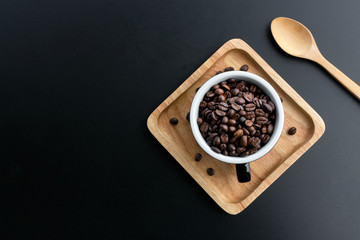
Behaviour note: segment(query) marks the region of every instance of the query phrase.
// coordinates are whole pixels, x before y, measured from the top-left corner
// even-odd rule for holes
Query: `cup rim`
[[[216,75],[205,82],[199,89],[195,95],[192,102],[190,112],[190,124],[192,132],[199,146],[208,154],[214,158],[223,162],[235,164],[241,164],[254,161],[262,157],[272,149],[280,138],[284,124],[284,110],[279,96],[275,90],[266,80],[255,74],[243,71],[230,71]],[[268,143],[262,147],[255,153],[251,155],[243,157],[226,156],[215,152],[208,146],[205,140],[202,136],[197,121],[199,110],[199,106],[208,90],[214,85],[231,78],[234,78],[238,80],[243,80],[246,82],[255,84],[263,90],[270,98],[275,105],[276,109],[275,116],[276,114],[276,120],[273,133]]]

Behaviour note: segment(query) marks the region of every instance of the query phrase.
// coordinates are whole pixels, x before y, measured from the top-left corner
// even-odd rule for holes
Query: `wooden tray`
[[[304,101],[254,50],[242,40],[234,39],[227,42],[218,50],[157,108],[149,117],[147,123],[149,130],[180,164],[214,200],[220,207],[230,214],[238,214],[257,198],[261,194],[305,152],[321,137],[325,130],[325,125],[322,119],[309,104]],[[284,128],[280,139],[274,148],[266,155],[260,159],[251,163],[252,180],[247,183],[238,183],[235,171],[235,165],[220,162],[207,155],[198,145],[192,134],[189,123],[185,118],[190,109],[191,103],[197,89],[219,70],[223,70],[226,66],[231,66],[238,70],[243,64],[247,64],[250,72],[257,74],[269,82],[283,99],[285,118]],[[293,126],[297,127],[297,133],[291,136],[287,134],[287,130]],[[195,162],[194,157],[198,151],[204,156],[200,162]],[[168,120],[174,117],[179,119],[178,125],[170,125]],[[206,170],[210,167],[215,170],[214,176],[208,176]]]

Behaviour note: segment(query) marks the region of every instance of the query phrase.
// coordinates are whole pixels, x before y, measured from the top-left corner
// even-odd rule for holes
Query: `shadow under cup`
[[[284,125],[284,110],[279,96],[273,87],[264,79],[252,73],[241,71],[229,71],[214,76],[204,83],[197,92],[192,102],[190,113],[190,123],[192,132],[198,144],[207,154],[220,161],[232,164],[236,164],[237,179],[241,182],[247,182],[251,180],[250,168],[249,163],[260,158],[270,151],[275,145],[279,139]],[[199,113],[199,106],[205,95],[214,85],[229,79],[234,78],[240,81],[244,81],[250,84],[253,84],[260,88],[270,99],[275,104],[275,113],[276,119],[274,125],[274,130],[268,143],[263,146],[255,153],[249,156],[241,157],[226,156],[213,151],[202,136],[198,125],[197,120]]]

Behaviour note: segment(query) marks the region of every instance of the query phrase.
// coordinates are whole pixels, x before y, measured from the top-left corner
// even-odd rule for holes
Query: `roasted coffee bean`
[[[254,123],[250,120],[246,120],[244,124],[245,124],[246,127],[251,127],[253,124]]]
[[[267,126],[263,126],[261,129],[262,134],[263,133],[267,133],[267,128],[268,130]]]
[[[213,143],[215,146],[219,146],[221,143],[220,136],[219,138],[218,136],[214,138]]]
[[[242,105],[246,103],[245,99],[242,97],[240,97],[236,99],[236,103],[240,105]]]
[[[177,125],[178,123],[178,119],[176,118],[172,118],[171,117],[170,122],[172,125]]]
[[[245,92],[243,96],[246,101],[251,102],[252,102],[254,97],[253,93],[249,92]]]
[[[217,109],[224,111],[228,111],[228,107],[229,107],[227,103],[223,102],[222,102],[220,103],[219,103],[217,107],[219,108]]]
[[[207,102],[206,101],[202,101],[200,104],[200,108],[206,108],[207,106]]]
[[[245,135],[241,136],[239,143],[241,147],[246,147],[247,145],[247,137],[248,136]]]
[[[262,125],[261,125],[257,123],[253,124],[254,127],[258,129],[261,129]]]
[[[268,119],[264,117],[256,117],[256,122],[259,124],[266,124],[268,120]]]
[[[297,130],[296,127],[292,127],[288,130],[288,134],[290,135],[294,135],[295,134]]]
[[[248,65],[244,64],[246,65],[241,66],[240,71],[248,71]]]
[[[253,148],[248,151],[249,155],[256,153],[258,150],[257,148]]]
[[[274,110],[273,109],[270,104],[266,103],[263,103],[263,106],[265,110],[269,113],[270,113]]]
[[[219,86],[221,85],[218,84],[214,85],[211,89],[214,91],[219,88],[221,87]]]
[[[233,97],[228,99],[228,103],[231,105],[232,103],[236,103],[235,102],[238,97]]]
[[[228,145],[228,148],[229,152],[235,151],[236,149],[235,145],[231,143]]]
[[[275,120],[275,115],[274,114],[270,114],[269,117],[270,120]]]
[[[253,112],[248,112],[245,114],[245,118],[249,120],[254,118],[255,117],[255,113]]]
[[[251,145],[255,148],[260,148],[261,146],[261,144],[260,146],[261,142],[260,138],[256,137],[255,137],[252,142]]]
[[[224,72],[229,71],[233,71],[235,69],[232,67],[226,67],[224,70]]]
[[[210,133],[208,138],[206,139],[212,141],[216,138],[215,137],[219,136],[218,135],[218,133],[214,132],[216,133]]]
[[[206,93],[206,97],[211,98],[215,96],[215,93],[211,91],[210,91]]]
[[[226,91],[224,94],[225,97],[227,98],[231,98],[232,96],[230,92],[231,91]]]
[[[235,145],[236,139],[235,137],[231,137],[229,140],[230,143],[234,143]]]
[[[212,120],[211,123],[211,125],[215,125],[217,121],[218,120]]]
[[[253,135],[257,137],[260,136],[261,133],[260,130],[256,130],[256,133]]]
[[[229,139],[229,136],[227,134],[223,133],[222,133],[220,137],[221,142],[224,143],[228,143]]]
[[[268,126],[267,124],[267,132],[268,134],[272,134],[274,129],[274,128],[273,124],[269,124]]]
[[[268,101],[268,104],[272,107],[272,111],[275,109],[275,105],[272,101]]]
[[[214,112],[219,116],[222,117],[226,115],[226,112],[218,109]]]
[[[246,115],[246,111],[242,110],[239,111],[240,116],[245,116]]]
[[[237,113],[235,113],[233,117],[233,119],[237,121],[238,120],[240,119],[240,115]]]
[[[236,83],[237,80],[235,78],[231,78],[227,80],[228,84],[232,84]]]
[[[243,157],[248,156],[250,155],[249,152],[249,151],[247,151],[243,153],[239,156]]]
[[[215,102],[209,102],[208,104],[208,108],[212,110],[215,110],[216,108],[215,104],[216,106]]]
[[[229,119],[228,121],[228,125],[231,126],[235,126],[236,124],[236,120],[232,119]]]
[[[196,88],[195,92],[196,92],[201,88],[199,87],[197,88]]]
[[[203,123],[203,119],[199,117],[197,120],[197,124],[200,125]]]
[[[210,176],[213,176],[215,172],[214,171],[212,168],[208,168],[207,170],[207,174]],[[220,150],[219,154],[221,152]]]
[[[259,137],[262,141],[263,139],[265,135],[266,134],[261,134]]]
[[[209,124],[207,122],[203,122],[200,127],[200,131],[203,132],[207,132],[209,128]]]
[[[218,116],[214,113],[216,112],[214,110],[211,114],[211,115],[214,120],[218,120]],[[212,125],[214,125],[213,123]]]
[[[233,151],[229,152],[229,155],[232,156],[237,156],[239,155],[235,152],[237,151]]]
[[[256,107],[255,104],[251,103],[247,104],[245,106],[246,111],[254,111]]]
[[[255,110],[255,115],[258,116],[264,116],[265,114],[264,110],[258,108],[258,109]]]
[[[227,150],[226,149],[222,151],[222,154],[226,156],[228,156],[229,155]]]
[[[217,75],[223,72],[221,71],[217,71],[216,74]]]
[[[225,115],[222,119],[221,123],[223,124],[227,124],[228,120],[228,117],[226,116]]]
[[[231,106],[235,111],[237,111],[241,110],[241,106],[235,103],[232,103]]]
[[[231,118],[232,117],[234,116],[236,112],[234,111],[236,110],[231,109],[227,112],[227,116]]]
[[[215,90],[215,94],[218,95],[223,95],[224,94],[224,90],[220,88],[219,88]]]
[[[229,126],[229,132],[232,133],[236,131],[236,127],[234,126]]]
[[[283,102],[283,99],[280,97],[281,102]]]
[[[247,150],[246,149],[245,147],[237,147],[236,150],[237,153],[242,153]]]
[[[227,91],[229,91],[231,90],[230,86],[229,86],[226,84],[221,84],[221,88],[222,88]],[[232,92],[230,92],[230,93],[231,93]]]
[[[223,132],[228,132],[228,128],[229,129],[228,125],[224,124],[220,124],[220,130]]]
[[[267,133],[262,140],[262,144],[264,145],[268,143],[270,139],[270,137]]]
[[[190,112],[188,112],[186,116],[186,118],[189,122],[190,120]]]
[[[236,88],[232,89],[231,92],[232,96],[237,96],[239,94],[240,90]]]
[[[220,146],[220,150],[223,150],[221,151],[226,150],[227,146],[227,144],[223,143],[221,144],[220,144],[219,148]]]
[[[195,157],[195,161],[199,162],[202,158],[202,155],[200,153],[196,153]]]
[[[242,136],[243,134],[243,130],[242,129],[238,129],[238,130],[233,133],[235,134],[233,134],[235,138],[238,138]]]
[[[243,131],[245,135],[250,135],[250,132],[245,128],[243,128]]]
[[[217,153],[221,153],[221,150],[215,146],[212,146],[211,148],[213,151]]]
[[[255,85],[251,85],[250,88],[250,92],[255,93],[257,89],[257,87]]]
[[[246,119],[245,117],[240,117],[239,121],[241,122],[239,123],[243,123],[247,120]]]
[[[218,101],[221,102],[225,102],[226,101],[226,97],[223,95],[221,95],[218,97]]]

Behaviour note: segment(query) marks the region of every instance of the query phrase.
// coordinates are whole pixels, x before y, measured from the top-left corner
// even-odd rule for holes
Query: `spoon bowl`
[[[278,17],[272,21],[271,26],[271,31],[274,38],[278,45],[287,53],[294,56],[311,60],[317,63],[323,67],[341,84],[351,93],[360,101],[360,86],[354,82],[338,69],[324,58],[320,52],[318,48],[314,38],[311,32],[304,25],[297,21],[293,19],[284,17]]]

